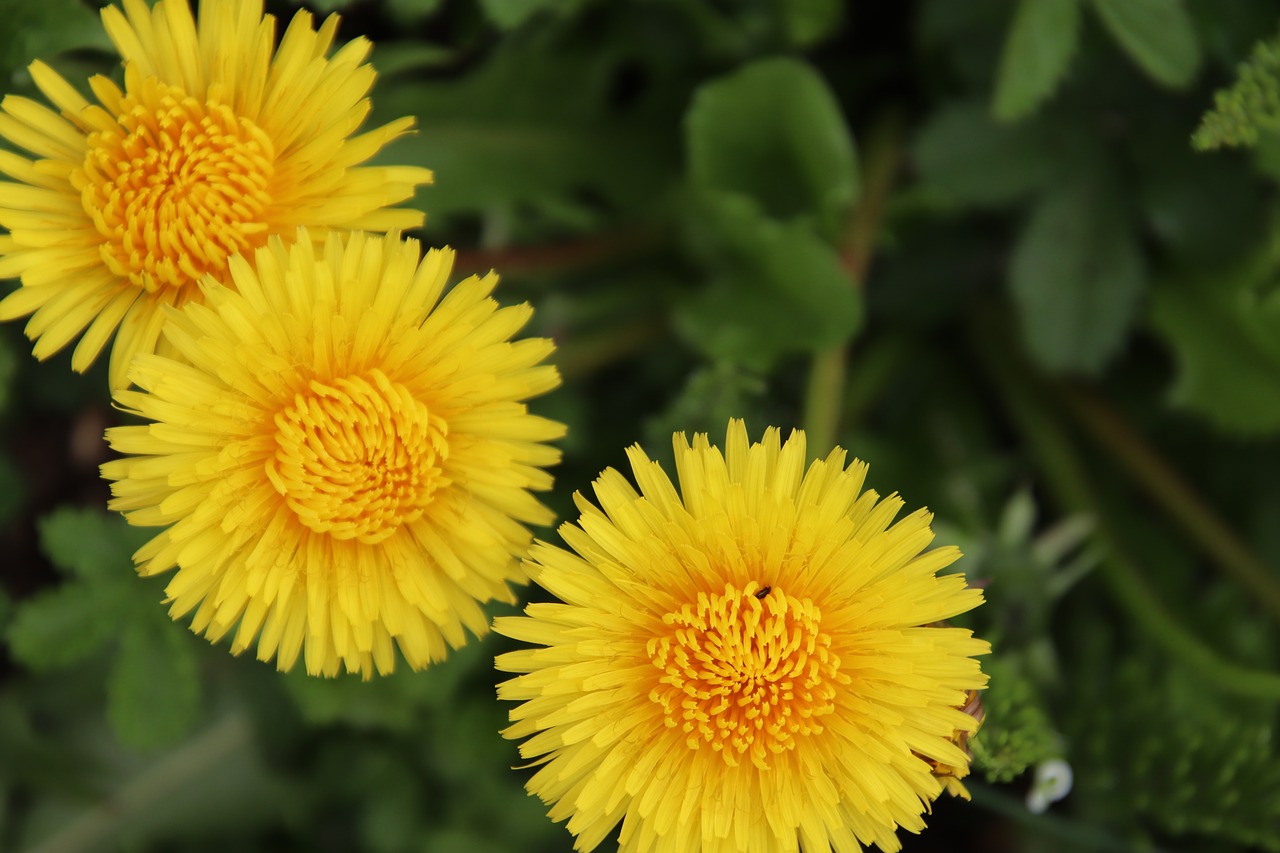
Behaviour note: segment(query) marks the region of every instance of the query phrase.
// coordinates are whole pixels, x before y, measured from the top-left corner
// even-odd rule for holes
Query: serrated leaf
[[[1101,180],[1084,179],[1072,185],[1055,188],[1039,202],[1015,248],[1010,267],[1011,288],[1020,313],[1023,336],[1032,355],[1045,369],[1063,372],[1098,373],[1118,351],[1127,336],[1146,278],[1144,261],[1137,235],[1121,211],[1120,202]]]
[[[913,152],[922,191],[937,196],[946,203],[979,206],[999,206],[1018,199],[1047,184],[1061,167],[1061,155],[1052,134],[1036,121],[1010,126],[995,123],[985,103],[975,100],[948,105],[935,112],[917,136]]]
[[[188,731],[198,715],[200,688],[190,635],[183,626],[157,618],[135,618],[128,623],[108,681],[108,716],[121,742],[139,748],[157,748],[174,742]]]
[[[1081,18],[1079,0],[1020,0],[1004,48],[998,74],[993,107],[994,116],[1003,121],[1015,121],[1033,112],[1057,87],[1065,75],[1077,47]]]
[[[1174,403],[1206,418],[1221,430],[1242,435],[1270,435],[1280,432],[1280,303],[1269,286],[1275,270],[1254,262],[1233,271],[1166,281],[1153,290],[1150,314],[1152,325],[1173,349],[1178,363],[1178,374],[1170,393]]]
[[[1132,60],[1155,81],[1172,88],[1183,88],[1194,80],[1201,64],[1201,49],[1195,25],[1181,0],[1093,0],[1094,6],[1108,31]]]
[[[90,657],[117,635],[128,620],[122,618],[128,602],[118,589],[102,589],[79,582],[71,582],[38,594],[17,604],[13,618],[6,632],[10,650],[14,658],[34,670],[49,670],[77,663]]]
[[[765,372],[782,354],[816,351],[849,341],[859,329],[863,319],[861,298],[834,249],[802,222],[781,223],[765,216],[742,196],[720,196],[712,198],[706,209],[722,230],[721,271],[708,286],[677,307],[677,324],[684,336],[695,346],[712,357]]]
[[[690,175],[696,188],[739,194],[755,201],[769,216],[778,219],[810,216],[829,229],[837,225],[842,214],[854,203],[860,188],[854,144],[838,103],[825,81],[809,65],[794,59],[763,59],[699,87],[685,120]]]
[[[55,565],[87,580],[131,579],[134,575],[132,554],[155,535],[155,531],[131,526],[120,516],[77,507],[62,507],[41,518],[38,524],[42,550]]]
[[[1192,135],[1192,146],[1198,150],[1209,150],[1221,147],[1251,146],[1258,143],[1260,132],[1273,136],[1280,127],[1280,37],[1258,42],[1247,60],[1239,65],[1236,80],[1231,86],[1215,93],[1215,107],[1204,116],[1200,125]]]

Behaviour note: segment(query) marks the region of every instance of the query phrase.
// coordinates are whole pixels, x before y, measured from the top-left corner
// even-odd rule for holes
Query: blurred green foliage
[[[975,739],[974,804],[940,804],[909,850],[1280,850],[1277,641],[1280,530],[1280,264],[1277,7],[1268,0],[919,0],[914,4],[797,0],[314,0],[309,10],[343,15],[340,37],[370,36],[379,73],[370,122],[415,114],[419,128],[381,156],[434,168],[438,182],[418,192],[428,245],[455,245],[466,271],[499,270],[501,299],[535,303],[534,333],[554,335],[566,384],[536,408],[571,425],[550,505],[569,519],[572,495],[637,441],[667,459],[672,430],[722,431],[728,417],[808,431],[815,456],[837,442],[871,464],[870,485],[936,511],[939,538],[968,553],[957,567],[986,588],[988,605],[961,620],[994,642],[984,728]],[[15,323],[0,329],[0,850],[322,851],[532,853],[570,850],[572,838],[523,792],[516,745],[503,740],[491,658],[510,644],[489,636],[428,671],[374,680],[311,680],[210,646],[167,618],[162,579],[137,579],[129,555],[150,536],[104,513],[102,428],[114,422],[101,369],[73,377],[65,355],[38,365]],[[39,57],[75,79],[119,72],[90,0],[1,0],[0,67],[8,94],[34,95],[25,65]],[[1036,767],[1060,758],[1074,769],[1074,792],[1039,816],[1022,805]],[[268,9],[287,18],[298,4],[269,0]]]

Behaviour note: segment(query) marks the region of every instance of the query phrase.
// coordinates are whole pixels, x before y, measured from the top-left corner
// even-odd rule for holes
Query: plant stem
[[[120,837],[121,830],[147,811],[164,808],[163,804],[179,789],[204,776],[213,767],[227,759],[228,755],[247,746],[251,737],[248,724],[242,715],[233,712],[149,766],[111,796],[81,814],[55,834],[29,850],[28,853],[73,853],[104,848]]]
[[[1085,468],[1044,397],[1043,390],[1019,361],[1017,350],[1000,331],[992,329],[993,322],[983,322],[971,337],[986,369],[1015,424],[1042,471],[1045,481],[1065,510],[1090,514],[1095,520],[1097,537],[1107,553],[1100,573],[1118,603],[1148,635],[1181,661],[1223,690],[1239,695],[1280,700],[1280,674],[1242,667],[1225,660],[1189,632],[1158,598],[1125,550],[1105,512],[1101,508],[1085,474]]]
[[[1082,388],[1064,385],[1060,389],[1061,395],[1079,422],[1129,473],[1146,491],[1150,498],[1162,507],[1218,566],[1245,587],[1274,620],[1280,621],[1280,579],[1221,519],[1153,449],[1096,395]]]
[[[853,287],[861,287],[866,279],[901,157],[903,126],[901,118],[895,113],[884,117],[872,127],[863,150],[862,173],[864,177],[862,198],[853,215],[841,243],[840,259]],[[803,420],[809,446],[822,453],[834,445],[839,428],[849,346],[846,342],[814,355],[807,387]]]
[[[508,278],[564,272],[589,267],[648,250],[660,242],[662,236],[656,228],[639,228],[630,231],[603,234],[557,243],[489,249],[458,250],[453,271],[458,275],[484,274],[493,269]]]

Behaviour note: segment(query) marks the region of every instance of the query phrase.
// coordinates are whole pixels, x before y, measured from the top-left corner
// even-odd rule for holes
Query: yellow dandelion
[[[300,225],[321,241],[329,228],[383,230],[411,228],[423,223],[421,212],[391,208],[432,178],[428,169],[360,166],[413,124],[409,117],[354,136],[367,115],[374,69],[363,63],[371,44],[356,38],[328,57],[339,19],[332,15],[316,31],[307,12],[296,14],[276,50],[274,16],[263,16],[261,0],[202,0],[197,24],[185,0],[163,0],[150,9],[140,0],[124,0],[123,9],[106,7],[102,21],[124,61],[123,89],[101,75],[88,80],[95,104],[41,61],[30,65],[32,80],[58,112],[27,98],[7,96],[0,105],[0,136],[34,156],[30,159],[0,150],[0,201],[0,278],[21,277],[22,286],[0,302],[0,321],[32,315],[26,327],[37,358],[47,358],[81,335],[72,360],[74,370],[85,371],[115,333],[109,371],[112,388],[124,387],[130,357],[156,349],[164,307],[200,297],[199,279],[207,273],[225,281],[230,257],[263,246],[272,235],[292,237]]]
[[[548,339],[509,340],[532,316],[528,305],[499,309],[490,296],[497,275],[468,278],[441,297],[453,260],[452,250],[432,250],[419,262],[417,241],[334,232],[319,249],[304,231],[290,245],[275,237],[256,253],[256,268],[239,255],[229,261],[233,289],[204,278],[202,300],[168,312],[164,332],[177,357],[137,355],[128,377],[140,388],[115,392],[118,405],[152,423],[108,429],[110,446],[126,455],[101,467],[114,495],[111,506],[137,525],[166,528],[134,555],[143,576],[178,569],[166,589],[174,619],[195,610],[192,629],[216,641],[235,628],[232,651],[238,654],[256,641],[258,657],[289,670],[302,651],[310,674],[391,672],[396,645],[413,668],[423,667],[488,629],[482,602],[514,599],[508,584],[527,582],[518,560],[531,539],[524,524],[550,524],[553,516],[530,493],[552,487],[544,467],[558,462],[559,452],[544,443],[563,435],[561,424],[530,414],[522,401],[558,386],[556,368],[539,364],[554,348]]]
[[[923,509],[891,524],[904,502],[862,490],[866,467],[838,450],[805,469],[805,439],[798,431],[782,444],[775,428],[750,447],[743,422],[730,421],[724,455],[699,434],[690,448],[682,434],[674,440],[679,488],[636,446],[628,454],[640,492],[610,468],[593,485],[599,508],[579,495],[580,520],[559,530],[575,554],[538,541],[525,562],[532,579],[564,603],[531,603],[523,616],[498,618],[495,631],[538,647],[499,655],[497,667],[519,675],[499,686],[500,698],[519,701],[505,736],[525,739],[520,752],[540,766],[527,785],[577,837],[575,850],[592,851],[620,823],[621,852],[856,851],[866,844],[898,850],[897,827],[919,832],[930,804],[950,781],[968,772],[969,759],[955,738],[978,724],[962,707],[987,680],[974,657],[990,650],[967,630],[933,624],[979,605],[983,596],[958,574],[936,575],[960,555],[952,546],[929,550],[931,516]]]

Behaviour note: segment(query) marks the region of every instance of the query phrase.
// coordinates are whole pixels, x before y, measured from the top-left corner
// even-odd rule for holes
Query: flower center
[[[274,171],[272,142],[258,126],[212,99],[203,103],[176,88],[148,78],[136,93],[125,97],[115,128],[90,134],[83,167],[71,178],[105,242],[99,247],[105,263],[115,273],[152,292],[163,287],[182,288],[208,272],[222,274],[229,256],[265,244],[268,226],[260,220],[271,199],[268,189]]]
[[[303,524],[316,532],[372,544],[388,538],[401,525],[420,518],[436,490],[449,484],[438,465],[448,456],[445,421],[431,413],[402,386],[375,369],[366,376],[338,379],[329,386],[313,379],[307,395],[297,394],[293,405],[275,415],[277,451],[267,465],[267,476]]]
[[[831,637],[820,631],[820,610],[808,599],[788,598],[780,589],[749,584],[741,591],[727,584],[723,595],[698,594],[698,600],[662,617],[671,633],[648,640],[647,651],[653,663],[663,673],[649,698],[662,707],[668,727],[681,726],[692,749],[706,743],[734,767],[744,754],[759,768],[767,769],[768,754],[794,749],[797,737],[823,731],[820,718],[835,711],[836,684],[848,683],[848,676],[839,672],[839,658],[830,651]]]

